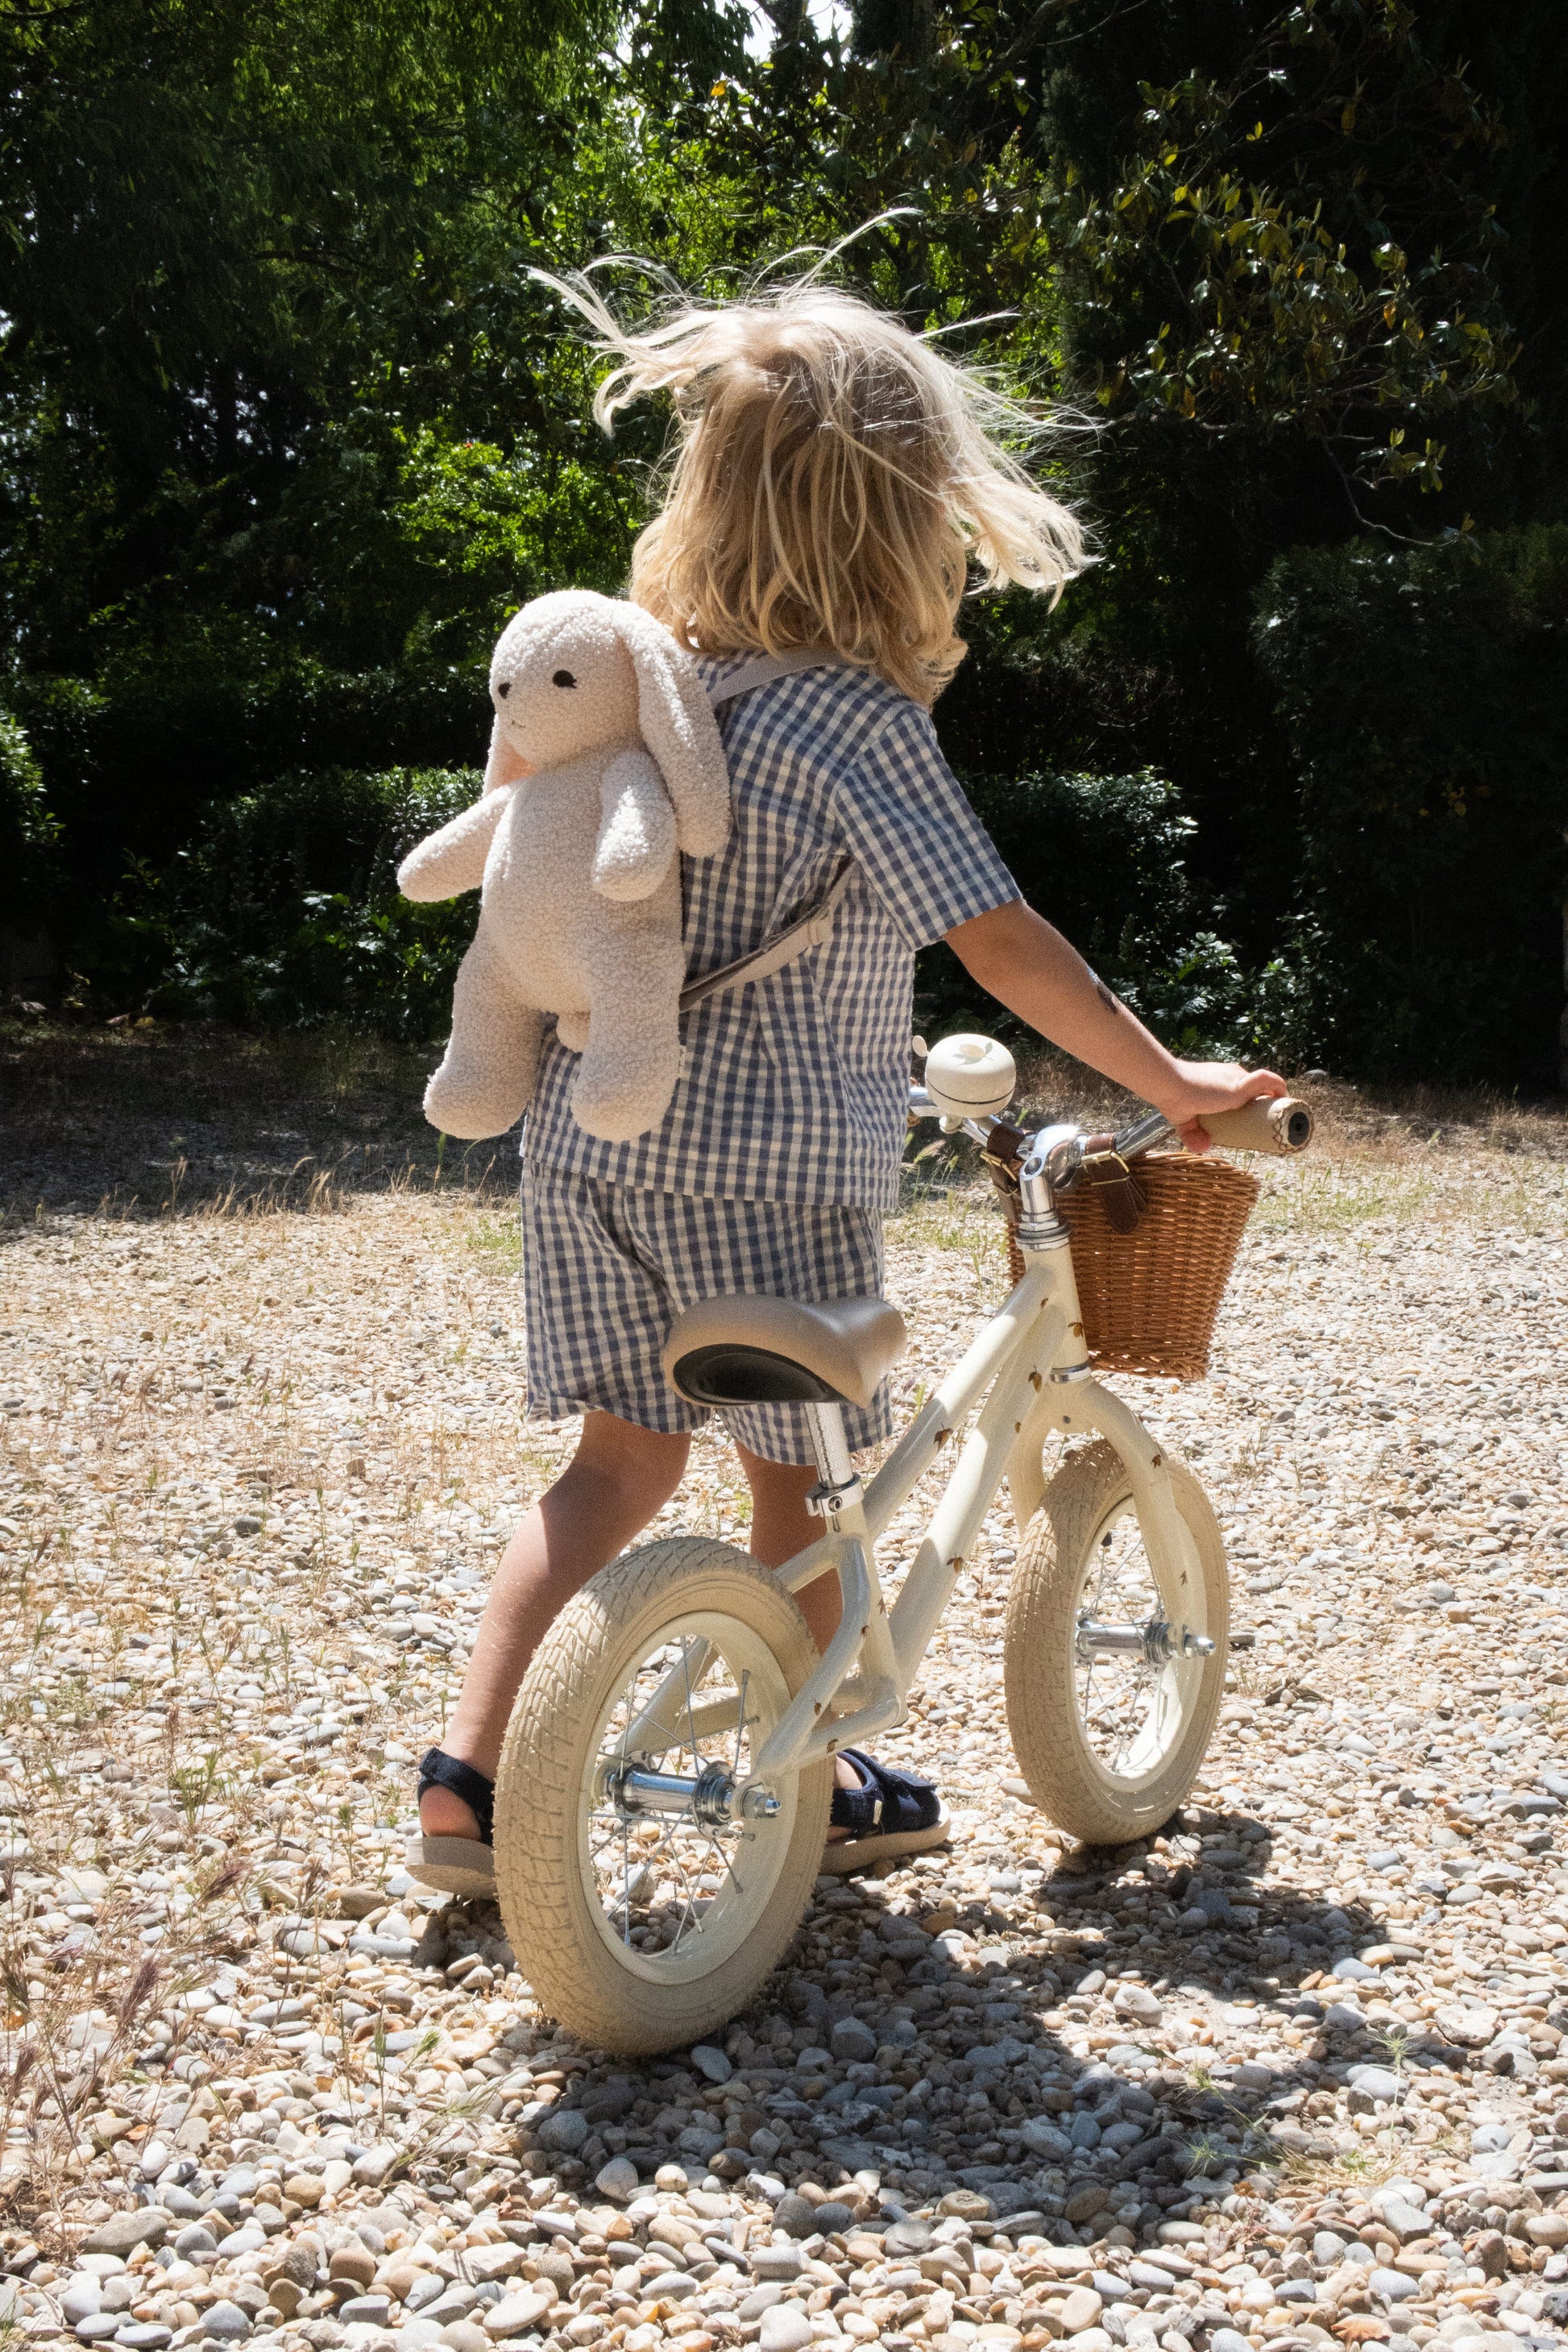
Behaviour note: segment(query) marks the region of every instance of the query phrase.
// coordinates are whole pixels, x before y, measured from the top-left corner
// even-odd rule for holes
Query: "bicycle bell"
[[[931,1100],[944,1120],[961,1123],[965,1119],[1001,1116],[1012,1102],[1017,1086],[1015,1059],[1004,1045],[981,1034],[964,1033],[943,1038],[931,1050],[924,1066],[923,1083]]]

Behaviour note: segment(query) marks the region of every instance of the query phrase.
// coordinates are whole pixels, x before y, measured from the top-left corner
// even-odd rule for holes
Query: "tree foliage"
[[[668,421],[633,415],[606,441],[588,415],[595,365],[532,270],[631,253],[713,295],[795,254],[841,245],[832,268],[1068,418],[1051,462],[1092,523],[1099,561],[1054,616],[1016,595],[969,608],[972,658],[937,711],[945,743],[1005,834],[1103,841],[1113,914],[1039,869],[1039,902],[1077,908],[1123,985],[1185,1037],[1303,1034],[1305,913],[1296,873],[1319,856],[1311,751],[1280,669],[1252,635],[1258,586],[1289,551],[1386,547],[1563,511],[1566,331],[1555,303],[1554,126],[1568,87],[1568,37],[1552,0],[1520,0],[1518,39],[1476,0],[865,0],[828,36],[799,0],[771,0],[765,52],[735,0],[54,0],[0,18],[0,692],[27,746],[0,767],[2,820],[18,838],[3,922],[47,919],[88,1003],[216,1004],[252,1018],[303,1017],[314,1001],[365,1019],[383,979],[391,1021],[416,1026],[451,944],[405,939],[363,860],[346,878],[305,814],[311,785],[357,841],[364,778],[467,769],[483,742],[485,654],[505,613],[551,585],[620,583]],[[233,843],[259,859],[285,805],[300,822],[282,896],[235,895]],[[1143,907],[1141,850],[1174,826],[1158,921]],[[635,262],[615,282],[633,308],[659,290]]]
[[[1310,932],[1311,1027],[1355,1066],[1402,1075],[1551,1084],[1558,1057],[1564,901],[1568,895],[1568,524],[1403,551],[1362,543],[1291,552],[1274,565],[1258,601],[1259,656],[1277,695],[1302,783],[1303,911]]]

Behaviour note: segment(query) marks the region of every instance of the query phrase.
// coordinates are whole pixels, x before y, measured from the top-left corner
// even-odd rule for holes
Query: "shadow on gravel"
[[[259,1038],[210,1025],[97,1028],[0,1023],[0,1238],[42,1211],[143,1218],[230,1213],[316,1213],[361,1194],[438,1187],[505,1196],[516,1190],[516,1137],[468,1145],[439,1137],[422,1118],[422,1091],[438,1049],[322,1031]]]
[[[1373,2184],[1394,2166],[1386,2151],[1367,2151],[1353,2126],[1359,2113],[1392,2121],[1424,2069],[1461,2056],[1436,2034],[1400,2037],[1368,2029],[1350,1995],[1381,1975],[1356,1953],[1388,1940],[1390,1964],[1417,1957],[1361,1907],[1342,1908],[1255,1883],[1269,1854],[1262,1825],[1243,1816],[1205,1816],[1202,1867],[1171,1872],[1166,1897],[1184,1905],[1189,1925],[1149,1942],[1120,1922],[1093,1916],[1113,1881],[1155,1858],[1140,1850],[1083,1853],[1045,1883],[1037,1906],[1003,1915],[974,1905],[958,1921],[964,1943],[934,1941],[886,1906],[889,1888],[868,1882],[820,1890],[794,1953],[759,2000],[714,2039],[755,2100],[729,2132],[689,2120],[714,2080],[714,2053],[700,2073],[683,2052],[639,2063],[573,2049],[574,2073],[549,2118],[522,2119],[528,2164],[584,2194],[611,2158],[629,2158],[645,2182],[673,2161],[697,2181],[749,2182],[775,2201],[801,2185],[819,2195],[875,2174],[881,2201],[905,2212],[925,2205],[1072,2246],[1100,2244],[1114,2227],[1149,2246],[1163,2225],[1233,2195],[1259,2218],[1272,2200]],[[1251,2047],[1274,2043],[1288,2024],[1308,2036],[1289,2057],[1232,2062],[1194,2040],[1173,2055],[1152,2048],[1206,1994],[1250,2013],[1231,2021]],[[433,1969],[505,1953],[498,1913],[456,1906],[433,1917],[414,1960]],[[1068,2047],[1068,2032],[1104,2038],[1089,2057]],[[813,2229],[808,2200],[795,2234]]]

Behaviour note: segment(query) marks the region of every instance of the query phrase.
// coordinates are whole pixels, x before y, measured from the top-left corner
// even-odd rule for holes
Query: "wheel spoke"
[[[621,1681],[599,1734],[596,1762],[582,1814],[584,1862],[612,1947],[632,1967],[670,1969],[677,1977],[706,1965],[705,1949],[728,1946],[772,1883],[767,1856],[781,1853],[789,1835],[787,1823],[723,1823],[688,1801],[675,1813],[639,1811],[628,1771],[721,1775],[738,1786],[754,1767],[755,1744],[780,1717],[788,1697],[767,1653],[744,1646],[733,1656],[702,1621],[671,1624]],[[742,1840],[750,1861],[740,1868]]]
[[[1075,1675],[1078,1709],[1083,1737],[1106,1770],[1119,1780],[1141,1779],[1157,1768],[1179,1735],[1184,1717],[1184,1692],[1199,1662],[1178,1659],[1162,1664],[1134,1649],[1093,1651]],[[1134,1508],[1124,1501],[1095,1532],[1089,1546],[1074,1618],[1078,1622],[1141,1626],[1158,1622],[1169,1615],[1152,1571]]]
[[[750,1675],[749,1669],[742,1674],[738,1698],[735,1745],[731,1767],[731,1778],[738,1779],[744,1734],[747,1727],[746,1702]]]
[[[694,1772],[700,1768],[695,1741],[695,1734],[689,1671],[689,1652],[688,1643],[683,1640],[681,1650],[682,1667],[685,1682],[686,1704],[686,1724],[692,1753]]]

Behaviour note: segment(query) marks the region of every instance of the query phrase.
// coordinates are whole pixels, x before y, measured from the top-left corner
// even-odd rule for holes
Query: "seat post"
[[[845,1435],[842,1406],[837,1402],[807,1402],[804,1407],[822,1487],[828,1494],[838,1494],[855,1483],[855,1475]]]
[[[861,1512],[865,1492],[853,1465],[845,1435],[840,1402],[805,1403],[818,1473],[818,1481],[805,1497],[808,1509],[824,1519],[834,1533],[843,1532],[847,1514],[851,1533],[863,1530]]]

